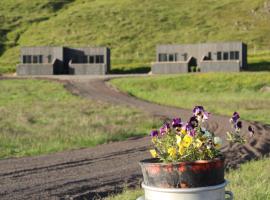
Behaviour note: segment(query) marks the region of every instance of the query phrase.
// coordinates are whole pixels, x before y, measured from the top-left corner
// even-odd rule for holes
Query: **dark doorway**
[[[191,72],[196,72],[197,68],[197,59],[193,57],[192,56],[188,63],[188,71]]]

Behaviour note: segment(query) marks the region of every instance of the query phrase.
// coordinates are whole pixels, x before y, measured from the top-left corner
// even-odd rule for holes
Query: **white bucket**
[[[228,182],[226,181],[222,184],[212,186],[196,188],[171,188],[173,189],[167,188],[161,188],[146,186],[143,182],[142,184],[142,188],[143,186],[145,192],[145,196],[144,197],[140,197],[136,200],[233,200],[233,196],[232,192],[228,191],[225,191],[225,188]],[[229,195],[226,197],[224,196]]]

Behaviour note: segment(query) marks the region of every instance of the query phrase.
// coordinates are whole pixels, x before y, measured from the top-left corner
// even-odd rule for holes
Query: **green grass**
[[[192,74],[157,76],[149,77],[129,78],[113,79],[111,83],[123,91],[131,95],[150,101],[161,104],[175,106],[183,108],[191,109],[196,105],[202,105],[212,113],[231,116],[234,111],[239,111],[242,119],[254,121],[259,121],[265,123],[270,124],[270,93],[269,89],[270,85],[270,72],[251,73],[245,72],[247,73],[206,73]],[[268,91],[262,91],[264,87],[268,87]]]
[[[112,69],[118,71],[131,71],[140,68],[141,64],[148,66],[155,58],[155,48],[157,44],[170,43],[188,43],[241,40],[247,43],[250,48],[251,60],[261,63],[260,54],[268,49],[268,59],[269,57],[270,31],[269,20],[270,14],[264,6],[265,0],[247,0],[243,1],[235,0],[207,0],[203,1],[197,0],[188,1],[184,0],[102,0],[95,1],[75,0],[61,0],[57,1],[47,0],[0,0],[0,73],[15,71],[15,65],[19,59],[19,50],[21,46],[38,45],[65,45],[74,46],[97,45],[106,45],[112,49]],[[252,68],[258,69],[269,69],[269,67],[255,67],[253,64]]]
[[[258,161],[252,161],[248,163],[241,165],[239,169],[231,171],[225,175],[226,179],[229,180],[229,184],[225,189],[233,192],[236,200],[270,200],[270,172],[269,174],[270,168],[270,158],[266,158]],[[139,197],[143,195],[143,190],[139,189],[135,190],[130,190],[126,189],[122,194],[117,195],[106,198],[106,200],[134,200]]]
[[[0,119],[0,158],[36,155],[78,148],[95,146],[95,145],[111,141],[122,140],[132,136],[139,136],[147,134],[154,124],[155,120],[147,115],[133,109],[122,106],[116,106],[85,99],[72,95],[59,83],[40,80],[0,80],[0,110],[1,114]]]

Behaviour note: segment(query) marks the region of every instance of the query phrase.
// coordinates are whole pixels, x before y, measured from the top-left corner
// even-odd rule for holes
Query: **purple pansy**
[[[234,124],[235,129],[241,129],[242,127],[242,123],[243,122],[239,121],[238,122]]]
[[[172,121],[172,127],[174,128],[183,126],[182,125],[182,123],[180,118],[174,118]]]
[[[233,123],[236,123],[240,117],[240,115],[236,112],[234,112],[232,117],[231,120]]]
[[[156,130],[152,130],[150,134],[152,136],[150,137],[154,137],[158,136],[158,131]]]
[[[191,117],[188,124],[189,124],[189,127],[190,125],[193,129],[197,127],[198,127],[198,119],[197,121],[196,117],[192,116],[194,117]]]
[[[204,106],[195,106],[195,109],[194,107],[193,112],[194,116],[202,115],[205,111],[203,107]]]
[[[195,129],[191,129],[188,134],[193,137],[196,135],[196,130]]]
[[[170,127],[169,123],[165,123],[160,129],[161,136],[162,135],[163,135],[167,133],[168,131],[169,133]]]

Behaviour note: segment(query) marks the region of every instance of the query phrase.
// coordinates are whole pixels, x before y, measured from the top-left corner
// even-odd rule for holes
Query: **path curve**
[[[149,156],[148,150],[149,144],[149,137],[143,137],[141,138],[132,138],[125,141],[106,144],[91,148],[62,152],[48,155],[0,160],[0,199],[70,199],[97,199],[122,190],[123,187],[130,186],[138,186],[141,179],[141,173],[138,165],[138,161]],[[171,118],[176,116],[180,116],[186,119],[190,116],[190,111],[188,110],[159,105],[140,100],[120,92],[108,85],[105,78],[83,78],[57,77],[65,83],[65,87],[74,94],[80,95],[86,98],[90,98],[95,100],[135,107],[154,116],[162,118]],[[234,168],[244,161],[260,157],[264,155],[269,155],[270,149],[270,128],[269,126],[251,122],[244,122],[244,128],[251,124],[256,129],[256,137],[252,138],[249,143],[243,146],[235,145],[229,149],[227,144],[222,148],[227,157],[227,165]],[[223,137],[228,125],[227,121],[228,117],[213,115],[210,120],[209,128]]]

